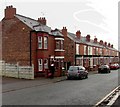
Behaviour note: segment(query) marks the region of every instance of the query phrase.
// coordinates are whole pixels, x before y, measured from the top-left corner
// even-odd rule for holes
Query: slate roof
[[[23,16],[18,14],[16,14],[15,17],[16,17],[25,24],[33,30],[38,31],[43,31],[48,33],[51,34],[51,28],[47,26],[42,24],[36,20],[32,19],[28,17]]]
[[[60,30],[57,29],[53,30],[52,31],[51,27],[46,26],[48,25],[44,25],[39,22],[38,21],[31,18],[27,17],[17,14],[14,16],[17,18],[29,27],[33,30],[38,31],[46,32],[51,35],[58,36],[64,37],[63,36]],[[81,43],[92,46],[95,46],[103,48],[106,46],[101,45],[98,43],[94,43],[93,39],[92,41],[91,39],[90,42],[88,42],[86,41],[86,37],[81,37],[81,39],[78,38],[74,33],[68,32],[67,36],[72,40],[77,43]],[[105,47],[112,50],[117,50],[115,48]]]
[[[80,40],[74,33],[73,33],[68,32],[67,36],[72,40],[77,43],[82,43],[90,46],[94,46],[102,48],[106,48],[117,51],[117,49],[109,47],[105,47],[105,46],[99,44],[99,41],[98,43],[94,43],[94,40],[90,39],[90,42],[88,42],[86,41],[86,37],[84,37],[82,36]]]
[[[59,29],[56,29],[52,31],[52,35],[57,36],[64,37],[64,36],[60,31]]]

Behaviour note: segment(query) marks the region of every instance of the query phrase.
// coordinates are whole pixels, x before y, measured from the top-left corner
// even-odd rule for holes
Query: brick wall
[[[0,60],[2,60],[2,22],[0,22]]]
[[[19,62],[20,65],[30,65],[30,31],[31,29],[29,28],[19,20],[17,18],[5,19],[5,17],[2,21],[2,44],[3,52],[2,50],[3,58],[1,58],[7,62],[11,63],[15,63]]]
[[[75,63],[75,45],[74,41],[70,39],[67,35],[67,31],[66,27],[63,27],[62,32],[62,33],[64,36],[64,47],[65,53],[64,54],[65,58],[64,61],[67,62],[71,62],[71,65],[74,65]]]

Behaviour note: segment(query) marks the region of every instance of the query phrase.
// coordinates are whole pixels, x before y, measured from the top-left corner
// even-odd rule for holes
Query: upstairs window
[[[48,49],[48,38],[46,37],[44,37],[44,49]]]
[[[42,37],[40,35],[38,38],[38,48],[41,49],[42,49]]]
[[[76,44],[76,54],[80,55],[79,54],[79,44]]]
[[[61,40],[61,49],[63,49],[64,45],[63,47],[64,43],[63,45],[63,40]]]
[[[60,41],[56,41],[56,49],[60,49]]]

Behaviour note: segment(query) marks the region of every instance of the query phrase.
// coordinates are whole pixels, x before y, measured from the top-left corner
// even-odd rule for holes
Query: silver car
[[[84,78],[88,78],[88,73],[84,67],[82,66],[70,66],[68,71],[67,74],[67,79],[76,78],[80,79]]]

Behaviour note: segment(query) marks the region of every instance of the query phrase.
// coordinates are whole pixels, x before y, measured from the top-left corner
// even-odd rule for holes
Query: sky
[[[77,30],[80,30],[82,36],[87,36],[85,35],[89,34],[91,35],[91,39],[95,39],[93,38],[96,37],[98,38],[98,41],[102,40],[105,42],[113,44],[114,48],[118,49],[118,1],[120,0],[0,0],[0,19],[1,21],[4,16],[4,10],[6,6],[13,5],[17,10],[17,14],[23,15],[37,20],[40,17],[45,17],[47,20],[47,25],[53,29],[57,28],[62,30],[63,26],[67,28],[69,32],[76,33]]]

